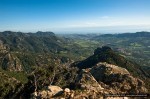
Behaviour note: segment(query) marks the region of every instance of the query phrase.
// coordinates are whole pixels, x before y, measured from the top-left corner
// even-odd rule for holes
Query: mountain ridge
[[[75,64],[77,67],[81,69],[90,68],[99,62],[106,62],[110,64],[117,65],[121,67],[125,68],[131,72],[131,74],[132,74],[137,77],[138,76],[140,75],[143,79],[144,78],[148,76],[149,78],[149,75],[145,75],[146,73],[144,72],[143,74],[143,71],[139,65],[134,62],[132,62],[126,59],[122,56],[114,52],[111,48],[107,46],[102,46],[104,47],[95,49],[94,54],[86,59],[80,62],[74,63],[73,65]]]
[[[96,37],[96,38],[101,37],[126,37],[130,38],[139,37],[150,37],[150,32],[144,31],[140,31],[142,32],[130,33],[126,33],[112,34],[102,34]]]
[[[3,31],[5,32],[0,32],[0,39],[3,43],[5,45],[9,46],[10,50],[13,51],[17,51],[17,50],[21,51],[25,51],[40,52],[40,53],[43,52],[47,51],[49,52],[53,52],[57,50],[59,51],[63,49],[64,48],[60,45],[64,42],[65,42],[62,38],[56,37],[54,33],[52,32],[43,32],[39,31],[35,33],[25,33],[19,32]]]

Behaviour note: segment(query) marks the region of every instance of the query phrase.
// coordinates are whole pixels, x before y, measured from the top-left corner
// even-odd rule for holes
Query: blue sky
[[[0,0],[0,31],[10,30],[15,31],[31,32],[42,31],[53,31],[57,33],[95,33],[93,32],[100,33],[110,33],[123,32],[144,31],[150,31],[150,0]]]

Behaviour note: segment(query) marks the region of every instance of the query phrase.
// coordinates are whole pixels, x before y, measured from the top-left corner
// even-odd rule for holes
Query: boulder
[[[48,86],[48,89],[54,96],[57,95],[61,94],[63,91],[63,89],[58,86],[55,86],[52,85]]]
[[[47,98],[47,91],[44,90],[40,92],[39,91],[38,96],[39,96],[43,98]]]
[[[33,96],[37,97],[38,93],[36,91],[35,93],[34,91]]]
[[[64,91],[65,92],[70,93],[70,89],[69,88],[65,88]]]
[[[50,98],[53,96],[53,93],[49,91],[47,91],[47,97]]]

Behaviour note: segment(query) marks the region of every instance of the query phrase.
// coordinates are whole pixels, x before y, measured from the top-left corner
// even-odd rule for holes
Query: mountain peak
[[[98,47],[98,48],[94,50],[94,55],[101,53],[101,52],[112,51],[112,49],[111,48],[107,46],[103,46],[102,48]]]
[[[144,78],[145,78],[146,75],[145,74],[139,65],[134,62],[131,61],[122,56],[114,51],[109,47],[107,46],[103,46],[103,47],[95,49],[94,54],[86,59],[77,63],[75,63],[75,67],[76,66],[80,69],[92,68],[92,67],[100,62],[105,62],[109,64],[116,65],[120,67],[122,67],[126,69],[133,75],[137,77],[140,74],[141,77]]]
[[[48,32],[37,31],[39,32],[36,32],[37,35],[42,36],[54,36],[56,35],[52,32],[46,31]]]

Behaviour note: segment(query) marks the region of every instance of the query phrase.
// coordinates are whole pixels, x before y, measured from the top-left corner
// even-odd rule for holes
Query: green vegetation
[[[13,77],[17,79],[19,81],[24,84],[28,82],[27,75],[25,72],[21,72],[13,71],[9,72],[11,71],[5,71],[7,70],[0,69],[0,72],[7,74],[9,77]]]
[[[21,83],[14,78],[10,77],[4,73],[2,72],[0,72],[0,78],[1,76],[0,83],[0,98],[3,99],[8,99],[13,98],[19,93],[23,86]]]
[[[86,68],[90,68],[100,62],[107,62],[107,63],[116,65],[127,69],[132,74],[137,77],[145,77],[145,76],[141,70],[140,66],[135,63],[130,61],[118,54],[113,51],[110,47],[104,46],[102,48],[98,48],[94,51],[94,55],[93,55],[86,59],[82,61],[75,65],[78,67],[82,69]]]
[[[86,68],[94,65],[99,62],[105,62],[117,65],[123,67],[127,69],[135,76],[143,78],[143,75],[146,79],[145,81],[148,86],[148,81],[149,83],[148,77],[150,77],[150,41],[149,36],[150,38],[150,32],[140,32],[131,34],[127,33],[123,34],[107,34],[103,35],[97,34],[85,34],[81,35],[81,34],[64,35],[60,37],[56,36],[53,32],[46,32],[26,33],[6,31],[4,32],[0,32],[0,65],[1,63],[0,75],[1,79],[0,84],[0,98],[11,97],[13,93],[16,95],[20,94],[19,92],[23,87],[23,93],[26,92],[32,93],[35,89],[39,90],[48,85],[51,84],[57,85],[62,87],[71,86],[71,84],[74,80],[77,73],[78,69],[74,67],[70,67],[70,64],[74,62],[73,66],[74,65],[78,65],[78,67]],[[98,48],[105,45],[110,47]],[[108,48],[111,47],[112,49]]]

